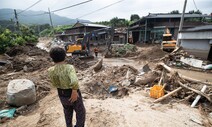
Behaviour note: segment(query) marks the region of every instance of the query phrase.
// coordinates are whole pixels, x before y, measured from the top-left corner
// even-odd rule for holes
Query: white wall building
[[[180,46],[186,51],[190,54],[195,56],[198,57],[212,61],[212,25],[204,25],[206,26],[201,26],[184,30],[180,32],[178,37],[181,41]]]

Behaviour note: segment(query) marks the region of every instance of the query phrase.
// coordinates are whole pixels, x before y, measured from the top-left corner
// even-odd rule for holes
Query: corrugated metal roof
[[[104,25],[91,23],[76,23],[73,27],[64,29],[66,30],[77,29],[77,28],[85,26],[92,27],[106,28],[110,28],[109,27]],[[79,26],[76,26],[77,25]]]
[[[84,25],[84,26],[97,27],[105,27],[103,28],[109,27],[104,25],[99,24],[87,23],[80,23]]]
[[[182,16],[181,12],[180,14],[176,14],[164,13],[149,13],[149,15],[143,17],[139,20],[131,24],[130,26],[132,26],[137,23],[143,21],[147,20],[145,19],[161,18],[181,18],[181,14]],[[188,14],[188,13],[183,16],[186,18],[198,18],[205,17],[209,17],[211,16],[204,14],[206,15],[200,14]]]
[[[151,13],[147,16],[143,18],[148,18],[146,19],[151,18],[181,18],[181,14],[159,14],[161,13],[157,14],[153,14],[153,12],[151,15]],[[197,14],[185,14],[184,17],[187,18],[194,18],[207,17],[207,15]]]
[[[197,31],[212,31],[212,25],[203,25],[205,26],[200,26],[196,27],[183,30],[180,32],[187,32],[190,31],[188,32]]]

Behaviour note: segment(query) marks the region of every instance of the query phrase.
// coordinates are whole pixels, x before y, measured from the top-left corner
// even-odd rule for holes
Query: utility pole
[[[178,47],[179,45],[180,40],[178,38],[179,38],[179,34],[182,29],[184,21],[184,16],[187,2],[187,0],[185,0],[183,10],[181,17],[180,24],[178,32],[177,44]]]
[[[146,18],[145,25],[145,30],[144,43],[148,42],[147,41],[147,20]]]
[[[14,11],[16,22],[17,30],[19,30],[19,23],[17,13],[15,8]]]
[[[52,19],[50,9],[48,7],[49,14],[48,12],[49,16],[51,25],[53,32],[54,35],[54,29]]]
[[[38,35],[41,36],[39,35],[40,31],[40,25],[37,26],[38,30]]]

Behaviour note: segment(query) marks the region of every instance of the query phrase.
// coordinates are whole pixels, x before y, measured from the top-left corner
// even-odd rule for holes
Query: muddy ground
[[[143,126],[148,127],[152,126],[165,127],[170,126],[177,127],[182,126],[189,127],[193,126],[198,127],[204,126],[202,121],[206,118],[201,115],[197,108],[190,108],[190,102],[178,103],[179,98],[170,98],[162,103],[153,103],[154,99],[149,97],[148,91],[145,89],[145,85],[141,85],[139,86],[132,83],[130,86],[122,86],[122,81],[126,79],[126,75],[130,70],[130,81],[134,82],[135,78],[140,72],[143,66],[148,63],[149,67],[153,70],[155,68],[158,60],[166,55],[167,53],[160,50],[160,45],[143,45],[139,46],[136,54],[132,53],[131,55],[120,58],[103,58],[103,67],[98,72],[92,71],[92,66],[105,55],[100,54],[98,58],[90,61],[82,61],[78,59],[70,61],[70,58],[66,58],[68,63],[75,65],[76,68],[81,90],[87,113],[86,116],[86,127],[139,127]],[[0,85],[1,105],[0,109],[9,107],[5,103],[5,96],[7,85],[11,79],[26,78],[33,81],[36,85],[37,95],[38,99],[35,104],[29,105],[23,114],[16,116],[14,119],[8,120],[4,123],[0,124],[3,127],[13,126],[18,127],[65,127],[65,123],[63,113],[62,106],[59,101],[56,90],[51,87],[51,83],[49,82],[46,69],[53,65],[49,57],[47,52],[38,48],[30,47],[27,48],[23,47],[21,52],[10,56],[11,63],[4,67],[3,68],[0,75]],[[118,92],[113,93],[109,93],[108,88],[111,86],[115,86],[118,88]],[[204,75],[202,80],[211,80],[212,74],[208,73],[206,77],[202,72],[197,75]],[[35,52],[38,54],[31,55],[30,52]],[[40,47],[44,45],[41,39]],[[188,75],[191,76],[196,74],[194,73]],[[152,84],[155,82],[153,81],[148,84]],[[46,45],[47,40],[44,40]]]

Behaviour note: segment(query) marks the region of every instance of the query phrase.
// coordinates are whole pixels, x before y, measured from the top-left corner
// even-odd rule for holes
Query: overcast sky
[[[76,18],[80,17],[84,19],[92,21],[102,21],[109,20],[114,17],[129,19],[131,14],[138,14],[140,17],[148,15],[148,13],[165,13],[170,12],[173,10],[178,10],[182,12],[184,1],[185,0],[124,0],[114,5],[99,11],[96,11],[95,13],[81,17],[86,14],[116,2],[121,0],[93,0],[93,1],[74,7],[64,10],[55,13],[61,16],[69,17],[70,18]],[[31,10],[40,11],[38,10],[47,11],[50,7],[50,10],[54,10],[69,6],[75,4],[88,0],[43,0],[31,8],[29,9]],[[4,8],[21,9],[23,10],[27,8],[39,0],[0,0],[0,8]],[[212,11],[212,0],[194,0],[198,9],[204,13],[210,14]],[[186,11],[192,10],[196,10],[193,0],[188,0],[187,5]]]

